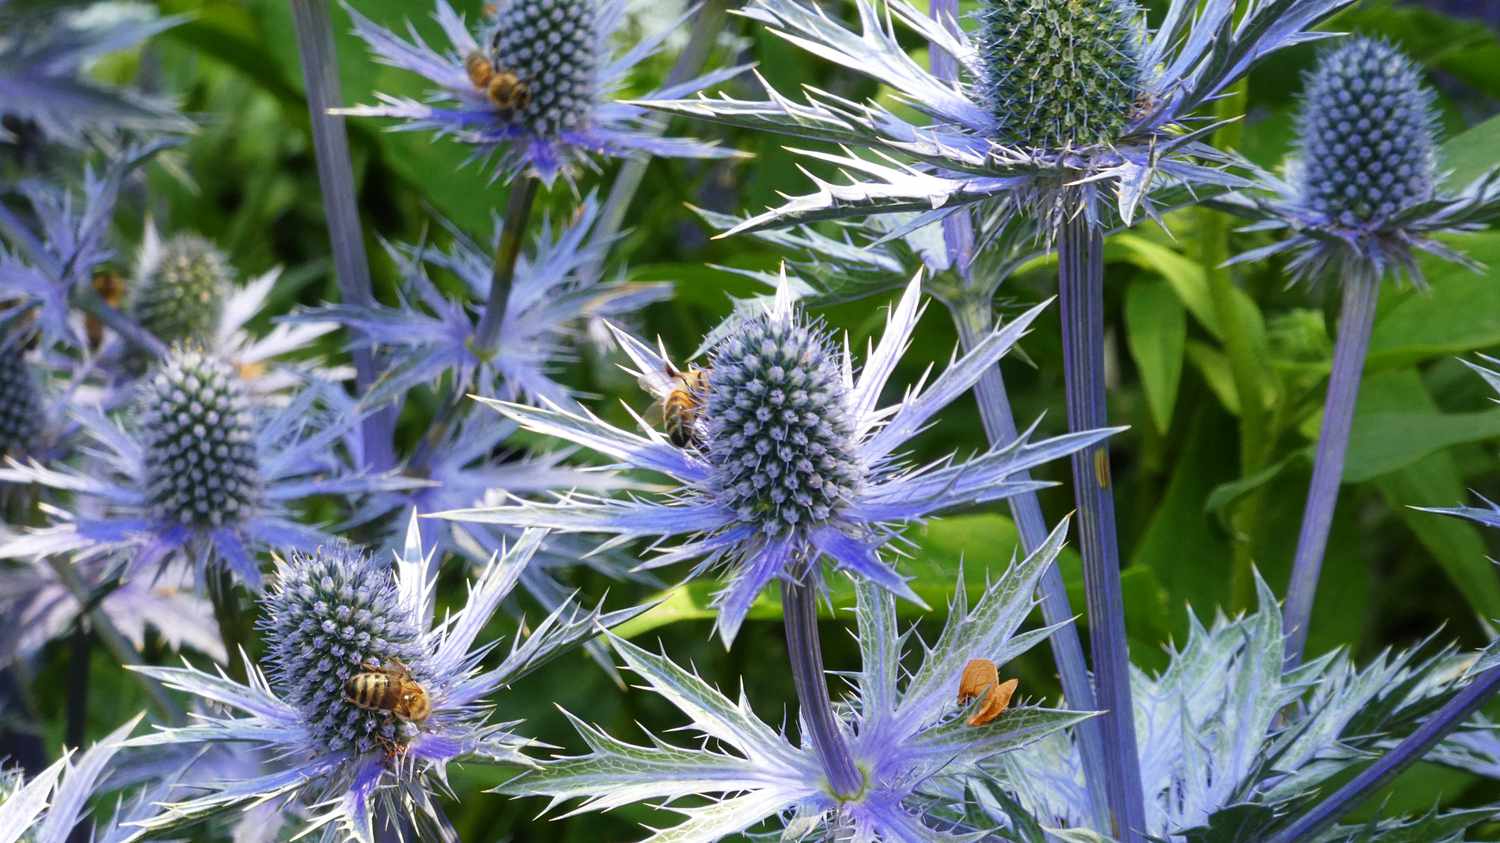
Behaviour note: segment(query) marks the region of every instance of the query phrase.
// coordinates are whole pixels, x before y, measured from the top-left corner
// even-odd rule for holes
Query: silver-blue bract
[[[437,0],[435,16],[450,44],[446,50],[433,49],[414,34],[408,42],[350,9],[359,36],[366,41],[379,61],[419,74],[437,86],[430,102],[379,94],[380,104],[341,109],[342,114],[397,118],[403,130],[430,130],[476,147],[476,157],[493,157],[506,177],[526,172],[549,184],[560,175],[570,181],[574,171],[595,156],[624,157],[636,155],[709,158],[735,155],[708,142],[682,138],[664,138],[650,128],[642,106],[614,99],[635,66],[657,51],[670,28],[616,56],[610,44],[624,20],[625,0],[507,0],[496,5],[475,34],[446,0]],[[732,77],[740,67],[710,73],[645,95],[644,100],[677,98]],[[477,56],[488,68],[472,76],[469,60]],[[506,75],[505,83],[491,94],[490,77]]]
[[[1357,38],[1326,51],[1307,78],[1295,159],[1288,162],[1286,180],[1262,172],[1259,191],[1225,198],[1224,208],[1258,220],[1247,229],[1283,233],[1276,243],[1235,256],[1236,264],[1290,252],[1289,266],[1296,280],[1315,280],[1331,272],[1355,273],[1372,283],[1389,273],[1421,286],[1424,281],[1415,254],[1424,252],[1478,269],[1477,265],[1453,247],[1433,238],[1434,234],[1475,230],[1500,218],[1500,168],[1495,166],[1455,192],[1442,188],[1436,149],[1436,120],[1432,92],[1423,84],[1419,68],[1395,47],[1373,39]]]
[[[1132,682],[1141,774],[1146,797],[1146,832],[1161,840],[1266,840],[1304,804],[1344,771],[1359,766],[1374,752],[1416,728],[1435,708],[1474,678],[1473,657],[1445,647],[1424,658],[1418,648],[1384,652],[1363,667],[1357,666],[1346,651],[1329,652],[1288,672],[1283,671],[1283,623],[1274,593],[1258,578],[1259,609],[1231,620],[1220,615],[1206,628],[1190,611],[1186,644],[1172,650],[1169,665],[1157,676],[1136,669]],[[1082,827],[1086,803],[1076,747],[1062,733],[1047,738],[1024,757],[1002,757],[997,781],[1032,814],[1058,826]],[[1440,817],[1456,831],[1489,817],[1489,810],[1458,812]],[[1348,828],[1354,839],[1372,840],[1378,837],[1358,837],[1358,825]],[[1407,839],[1450,839],[1445,835]],[[1456,741],[1450,752],[1462,752]]]
[[[701,98],[647,104],[676,113],[870,151],[872,156],[807,152],[805,156],[837,165],[852,177],[848,184],[819,181],[817,191],[747,220],[741,229],[890,212],[920,212],[919,222],[933,222],[970,203],[1001,200],[1030,210],[1054,226],[1081,213],[1093,224],[1108,222],[1111,204],[1121,223],[1191,199],[1193,190],[1210,192],[1243,185],[1245,180],[1225,168],[1238,162],[1202,140],[1214,127],[1207,107],[1269,53],[1319,37],[1309,30],[1351,0],[1172,0],[1158,28],[1151,32],[1123,0],[988,0],[980,6],[981,34],[977,39],[959,27],[956,2],[938,4],[935,19],[904,0],[854,0],[860,26],[856,32],[805,0],[752,0],[742,12],[803,49],[880,82],[925,119],[912,121],[873,101],[857,102],[809,87],[802,104],[768,87],[767,101]],[[957,78],[935,72],[910,57],[897,34],[897,23],[957,64]],[[1043,43],[1049,51],[1073,50],[1072,56],[1035,51]],[[1028,77],[1002,71],[1008,62]]]
[[[516,640],[497,666],[486,669],[480,661],[498,645],[478,637],[541,543],[541,531],[527,531],[517,543],[493,556],[471,585],[465,607],[450,615],[436,615],[431,556],[423,552],[413,513],[403,548],[390,563],[370,560],[354,548],[332,545],[311,553],[297,553],[278,563],[277,585],[264,600],[263,628],[269,654],[269,677],[246,657],[247,684],[192,668],[143,667],[138,670],[197,698],[220,702],[233,712],[205,715],[191,726],[164,728],[131,744],[150,747],[239,741],[266,751],[269,771],[254,779],[222,782],[205,795],[168,803],[141,827],[159,834],[210,815],[247,809],[265,800],[294,798],[312,811],[307,831],[322,828],[322,839],[373,840],[377,820],[415,822],[422,839],[439,839],[441,825],[432,802],[433,789],[443,787],[448,763],[458,760],[526,767],[533,763],[521,752],[530,742],[514,733],[515,722],[489,723],[490,695],[587,638],[635,613],[588,611],[569,601]],[[388,712],[363,710],[346,698],[342,681],[381,659],[399,659],[425,691],[432,712],[421,720],[401,720]]]
[[[0,773],[0,843],[66,843],[87,811],[89,802],[112,760],[142,718],[136,716],[76,758],[70,752],[25,783]],[[112,843],[131,837],[131,829],[121,833],[112,823],[90,838],[100,843]]]
[[[907,465],[898,451],[1015,345],[1046,305],[1037,306],[989,334],[934,379],[908,390],[900,404],[880,408],[879,398],[908,343],[921,312],[919,274],[909,284],[856,379],[849,347],[836,356],[795,307],[786,277],[761,313],[733,318],[713,338],[713,360],[724,359],[742,388],[739,394],[718,394],[712,373],[694,436],[679,446],[638,417],[642,434],[616,428],[587,412],[480,399],[527,429],[586,446],[631,468],[663,474],[672,480],[671,490],[663,499],[611,499],[576,493],[548,503],[526,501],[440,513],[446,519],[617,535],[610,545],[632,538],[684,539],[641,564],[646,569],[691,559],[700,560],[695,574],[717,566],[729,569],[729,582],[716,596],[717,630],[730,643],[757,595],[773,580],[821,581],[819,558],[828,557],[837,568],[920,603],[901,575],[882,556],[881,549],[901,525],[956,506],[1001,499],[1038,484],[1013,480],[1012,475],[1099,441],[1115,431],[1097,430],[1032,443],[1027,435],[964,462],[950,458],[925,466]],[[681,384],[668,358],[620,330],[614,332],[642,383],[657,400],[668,400]],[[811,420],[804,411],[814,388],[828,401]],[[825,461],[837,469],[822,478],[830,488],[817,491],[813,477]],[[792,418],[775,403],[798,407]]]
[[[0,0],[0,113],[38,124],[46,140],[82,145],[87,130],[152,129],[188,130],[192,124],[173,112],[170,103],[132,91],[105,87],[89,79],[85,69],[101,56],[132,47],[158,33],[184,22],[187,16],[157,17],[148,4],[116,2],[98,3],[83,11],[61,7],[57,4],[13,3]],[[0,126],[0,140],[10,139],[10,132]]]
[[[959,681],[967,662],[981,657],[1003,665],[1046,639],[1055,627],[1018,631],[1035,606],[1034,592],[1041,573],[1055,561],[1068,526],[1065,518],[1041,548],[988,584],[971,608],[963,587],[954,594],[941,635],[931,645],[899,629],[894,596],[866,579],[856,583],[860,668],[849,677],[853,693],[835,709],[863,784],[857,794],[834,797],[813,744],[805,738],[800,743],[755,716],[747,699],[731,700],[692,672],[617,637],[610,640],[626,667],[690,718],[685,728],[713,745],[683,748],[650,734],[650,745],[630,745],[569,714],[591,753],[552,760],[501,788],[502,792],[585,800],[574,812],[604,810],[642,801],[665,802],[686,820],[650,839],[693,841],[727,840],[748,829],[782,825],[787,840],[948,841],[976,839],[996,826],[969,826],[963,803],[966,783],[1003,758],[1027,767],[1029,746],[1092,715],[1019,704],[978,727],[967,722],[980,705],[958,703]],[[712,798],[704,805],[675,804],[692,795]],[[909,649],[920,654],[920,662],[911,666],[905,658]]]
[[[340,446],[361,417],[340,388],[314,380],[281,403],[262,402],[253,409],[253,422],[246,418],[237,371],[193,352],[179,352],[143,388],[140,409],[125,427],[96,408],[74,406],[71,413],[88,443],[75,463],[10,460],[0,471],[0,481],[34,483],[66,498],[50,508],[51,524],[16,534],[0,543],[0,557],[40,559],[56,553],[81,559],[107,556],[124,566],[124,576],[153,576],[161,566],[180,560],[190,562],[201,579],[209,567],[225,566],[244,584],[258,590],[261,580],[257,552],[266,547],[311,549],[334,540],[320,528],[299,522],[291,508],[299,499],[328,494],[354,502],[373,493],[408,487],[417,481],[363,471]]]

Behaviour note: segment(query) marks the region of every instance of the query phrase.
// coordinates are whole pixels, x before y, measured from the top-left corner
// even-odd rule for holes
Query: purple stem
[[[1292,843],[1311,839],[1357,805],[1368,794],[1383,787],[1463,723],[1500,689],[1500,665],[1484,671],[1410,735],[1377,761],[1274,837],[1267,843]]]
[[[1379,292],[1379,276],[1357,268],[1344,279],[1344,292],[1337,338],[1316,455],[1284,609],[1286,637],[1285,657],[1288,670],[1300,663],[1306,645],[1307,633],[1322,563],[1338,495],[1360,381],[1373,324]]]
[[[1071,456],[1095,679],[1096,703],[1104,712],[1101,721],[1105,740],[1106,788],[1113,820],[1112,835],[1124,843],[1141,843],[1145,828],[1144,805],[1130,687],[1130,666],[1120,576],[1119,554],[1107,445],[1100,444]],[[1069,431],[1076,432],[1108,427],[1103,352],[1103,234],[1080,213],[1062,223],[1056,239],[1059,258],[1059,290]]]
[[[358,212],[353,173],[344,121],[328,113],[330,109],[342,105],[336,53],[326,0],[291,0],[314,141],[316,162],[340,293],[346,303],[363,306],[375,303]],[[368,416],[361,425],[365,459],[373,469],[382,470],[394,465],[395,408],[385,408]],[[358,347],[353,352],[359,390],[363,392],[378,376],[371,351]]]
[[[1054,562],[1043,575],[1039,585],[1043,615],[1047,625],[1063,624],[1049,639],[1067,705],[1076,711],[1096,711],[1095,696],[1077,627],[1068,622],[1075,618],[1060,571]],[[1097,717],[1074,726],[1096,831],[1108,831],[1110,814],[1104,786],[1106,779],[1104,732]],[[984,428],[991,446],[1001,446],[1014,441],[1019,436],[1000,366],[996,365],[983,374],[974,389]],[[1037,494],[1027,491],[1007,499],[1025,552],[1031,554],[1044,543],[1049,533]],[[969,351],[990,329],[992,321],[989,301],[974,301],[951,308],[962,346]],[[1021,472],[1012,478],[1021,484],[1029,480],[1029,472]]]
[[[811,583],[795,583],[783,579],[781,586],[787,649],[794,683],[799,701],[801,718],[826,773],[831,791],[836,796],[853,796],[863,789],[863,776],[855,765],[832,709],[821,653],[818,627],[816,586]]]

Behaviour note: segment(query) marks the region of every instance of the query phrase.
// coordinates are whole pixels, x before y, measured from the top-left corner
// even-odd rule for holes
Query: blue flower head
[[[654,53],[671,29],[642,42],[617,57],[610,44],[624,19],[624,0],[506,0],[496,4],[475,34],[446,0],[437,0],[435,15],[451,46],[441,52],[416,39],[406,41],[350,9],[358,35],[367,42],[380,61],[419,74],[438,87],[431,103],[380,95],[381,104],[341,110],[348,115],[390,117],[405,121],[402,129],[431,130],[475,147],[479,156],[496,156],[500,172],[510,176],[524,171],[550,184],[559,174],[567,179],[593,156],[625,157],[633,155],[724,157],[736,154],[706,142],[660,136],[644,118],[643,108],[613,98],[636,65]],[[719,70],[637,98],[647,100],[681,96],[731,77],[740,69]]]
[[[42,396],[34,373],[25,355],[24,345],[19,336],[0,340],[0,457],[7,455],[18,456],[28,451],[41,430],[42,420]]]
[[[219,813],[247,809],[267,800],[294,798],[311,811],[310,828],[324,828],[325,835],[372,841],[376,817],[413,819],[423,840],[439,832],[431,792],[444,781],[447,763],[458,760],[531,766],[521,750],[530,742],[512,732],[515,723],[489,723],[488,696],[607,626],[631,616],[635,610],[610,614],[584,610],[569,601],[516,641],[497,666],[486,669],[481,660],[497,645],[477,639],[540,545],[541,531],[529,531],[480,570],[462,610],[435,621],[435,581],[413,517],[394,567],[346,544],[334,543],[278,561],[276,583],[263,598],[260,625],[267,645],[266,672],[246,659],[248,685],[191,668],[138,668],[168,685],[236,711],[202,716],[193,726],[166,728],[132,743],[139,746],[176,746],[239,741],[265,751],[269,769],[258,777],[217,783],[204,795],[168,804],[142,827],[158,833]],[[372,683],[400,683],[390,697],[360,693]]]
[[[153,335],[168,345],[209,336],[218,326],[232,282],[231,270],[223,253],[210,241],[194,234],[178,234],[163,242],[150,264],[144,267],[129,290],[128,314]]]
[[[980,5],[978,49],[982,72],[979,82],[980,96],[995,120],[995,133],[1014,145],[1030,148],[1066,148],[1109,142],[1125,132],[1147,80],[1143,63],[1142,12],[1130,0],[1085,0],[1069,2],[1050,0],[989,0]]]
[[[1264,173],[1260,177],[1263,193],[1229,197],[1225,208],[1258,220],[1250,229],[1286,232],[1277,243],[1236,256],[1235,263],[1291,252],[1290,268],[1296,280],[1311,280],[1343,268],[1376,279],[1389,272],[1424,283],[1414,255],[1419,251],[1478,268],[1461,253],[1431,237],[1439,232],[1475,230],[1500,215],[1500,167],[1491,169],[1457,192],[1444,191],[1439,181],[1434,94],[1422,81],[1420,68],[1392,44],[1361,36],[1325,51],[1307,77],[1298,130],[1296,158],[1288,162],[1286,181]]]
[[[409,486],[414,482],[386,475],[369,475],[350,465],[338,446],[361,416],[336,386],[314,380],[282,402],[272,402],[249,393],[238,370],[216,356],[191,349],[177,349],[143,380],[123,426],[94,408],[74,407],[73,415],[89,445],[80,449],[76,464],[9,461],[0,479],[31,484],[72,496],[72,507],[49,507],[54,523],[0,540],[0,557],[39,559],[51,554],[72,554],[78,559],[109,557],[124,564],[127,578],[179,561],[192,562],[200,577],[209,566],[225,566],[250,588],[261,587],[257,550],[268,547],[311,549],[333,539],[320,529],[297,522],[290,508],[298,499],[332,494],[353,502],[367,495]]]
[[[1018,704],[991,719],[978,718],[983,701],[962,702],[960,686],[967,664],[979,658],[1001,665],[1046,639],[1056,627],[1018,631],[1035,604],[1034,591],[1039,577],[1060,551],[1067,527],[1065,520],[1035,553],[1011,565],[970,605],[962,588],[955,594],[942,632],[932,645],[899,630],[894,596],[864,579],[856,585],[860,668],[850,678],[853,692],[836,711],[863,784],[856,793],[834,796],[814,744],[804,736],[800,743],[756,717],[747,699],[729,699],[692,672],[618,637],[610,640],[626,667],[690,718],[686,728],[710,740],[695,748],[679,747],[653,735],[649,746],[626,743],[569,714],[591,752],[584,756],[556,758],[501,788],[508,793],[585,800],[573,813],[653,800],[670,803],[687,796],[714,797],[706,806],[671,805],[685,822],[650,839],[720,840],[771,824],[785,827],[784,838],[874,841],[940,841],[976,839],[993,828],[968,825],[963,803],[966,783],[1005,757],[1025,767],[1031,745],[1093,715]],[[909,649],[922,655],[914,666],[905,657]]]
[[[774,299],[732,319],[710,336],[710,367],[684,372],[660,353],[620,330],[614,331],[642,383],[658,401],[678,407],[671,438],[640,420],[641,434],[619,429],[586,412],[480,399],[528,429],[589,447],[629,467],[664,474],[673,480],[672,492],[661,500],[605,498],[576,493],[548,503],[524,501],[437,514],[457,520],[651,539],[659,545],[676,536],[684,539],[641,564],[646,569],[698,558],[697,573],[716,566],[728,569],[730,582],[715,596],[718,631],[726,643],[731,641],[758,593],[775,579],[820,581],[819,559],[826,557],[839,569],[920,602],[901,575],[883,559],[881,549],[902,524],[951,507],[1004,498],[1035,484],[1011,479],[1018,472],[1095,443],[1114,431],[1090,431],[1032,443],[1027,436],[966,461],[948,459],[917,468],[901,461],[898,450],[963,393],[1018,341],[1045,305],[1038,306],[985,337],[928,384],[909,390],[901,404],[883,408],[877,404],[920,316],[920,275],[909,283],[857,379],[847,343],[839,354],[826,330],[795,307],[785,275]]]

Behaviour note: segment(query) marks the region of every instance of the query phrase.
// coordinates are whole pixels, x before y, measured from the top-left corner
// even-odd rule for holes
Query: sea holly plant
[[[87,812],[89,801],[108,772],[109,765],[141,720],[141,715],[128,721],[92,747],[76,756],[69,752],[28,781],[15,770],[0,770],[0,840],[9,843],[19,840],[25,843],[66,843]],[[111,843],[128,838],[112,827],[100,826],[105,833],[92,837],[102,843]]]
[[[345,396],[330,384],[312,381],[285,403],[272,404],[250,393],[238,371],[218,357],[181,348],[171,353],[140,383],[124,424],[94,408],[75,408],[73,415],[89,442],[76,465],[9,460],[0,480],[34,484],[65,497],[64,505],[49,507],[51,524],[22,531],[0,545],[0,557],[40,559],[55,555],[83,558],[106,556],[123,566],[124,577],[150,576],[177,560],[193,566],[200,584],[216,583],[221,573],[257,590],[262,582],[257,552],[264,548],[314,548],[335,538],[324,530],[298,521],[292,504],[314,495],[361,496],[411,485],[411,480],[359,470],[340,454],[339,444],[359,419]]]
[[[1442,188],[1436,149],[1434,94],[1422,81],[1418,67],[1395,47],[1375,39],[1355,38],[1326,50],[1306,79],[1297,140],[1297,157],[1288,163],[1286,180],[1264,176],[1265,194],[1250,193],[1224,201],[1225,207],[1259,220],[1248,228],[1283,234],[1273,244],[1237,256],[1234,261],[1250,261],[1286,253],[1294,279],[1312,281],[1334,278],[1342,287],[1343,302],[1315,461],[1287,598],[1287,657],[1293,664],[1301,657],[1339,489],[1361,375],[1374,323],[1380,286],[1387,277],[1424,285],[1416,258],[1419,252],[1478,268],[1458,250],[1433,236],[1446,232],[1472,231],[1500,218],[1500,168],[1492,168],[1454,193]]]
[[[964,32],[952,7],[941,4],[934,19],[902,0],[877,8],[868,0],[855,0],[858,32],[802,0],[755,0],[743,12],[799,47],[886,85],[918,115],[915,123],[875,102],[858,102],[809,88],[802,103],[769,88],[765,102],[706,98],[655,104],[676,113],[867,150],[868,155],[806,153],[851,173],[849,183],[819,181],[818,190],[747,220],[740,230],[879,213],[916,212],[912,227],[941,221],[976,203],[992,214],[1023,213],[1038,220],[1041,237],[1057,251],[1069,429],[1077,431],[1106,425],[1104,376],[1103,234],[1115,221],[1129,226],[1141,211],[1160,222],[1160,209],[1247,184],[1237,160],[1206,143],[1216,125],[1207,107],[1268,54],[1319,37],[1310,31],[1349,0],[1253,0],[1249,2],[1174,0],[1154,31],[1130,0],[986,0],[980,4],[977,32]],[[1128,841],[1137,841],[1143,821],[1132,723],[1114,713],[1131,710],[1119,553],[1108,452],[1102,442],[1072,455],[1081,551],[1084,558],[1097,705],[1107,712],[1102,724],[1112,751],[1107,777],[1114,828]],[[897,39],[898,23],[946,57],[934,70],[918,65]]]
[[[1153,839],[1189,841],[1311,839],[1304,837],[1278,837],[1329,783],[1402,737],[1425,728],[1439,707],[1467,693],[1476,676],[1470,666],[1484,654],[1461,654],[1448,646],[1424,655],[1425,643],[1398,651],[1386,650],[1362,667],[1345,650],[1325,654],[1291,671],[1284,671],[1282,617],[1273,592],[1257,577],[1258,609],[1233,619],[1219,615],[1206,627],[1190,612],[1187,640],[1171,651],[1168,666],[1156,676],[1136,668],[1132,675],[1141,772],[1146,802],[1146,831]],[[1082,773],[1075,743],[1063,732],[1048,737],[1025,755],[1002,757],[994,784],[1044,824],[1066,827],[1082,826]],[[1415,836],[1425,830],[1436,840],[1486,819],[1494,809],[1479,809],[1384,821]]]
[[[568,714],[589,749],[588,755],[556,757],[501,787],[503,793],[550,796],[554,803],[583,799],[568,815],[658,799],[684,820],[650,839],[715,840],[769,827],[782,829],[782,839],[921,840],[972,840],[996,827],[966,827],[963,797],[966,779],[987,776],[990,765],[1029,754],[1030,746],[1092,715],[1020,704],[977,726],[970,723],[984,702],[960,703],[959,688],[966,664],[981,658],[1002,665],[1046,639],[1057,627],[1019,631],[1034,606],[1036,584],[1064,544],[1066,519],[1032,555],[1010,564],[969,607],[963,586],[955,592],[941,635],[930,645],[898,627],[894,594],[865,578],[855,579],[860,668],[848,676],[852,692],[836,708],[835,726],[846,742],[857,777],[855,790],[843,790],[825,773],[831,764],[804,714],[800,741],[757,718],[743,694],[736,702],[691,671],[618,637],[609,638],[624,666],[650,691],[668,700],[689,719],[683,730],[703,738],[702,746],[682,747],[651,734],[649,745],[630,744]],[[685,804],[692,797],[708,797],[705,804]]]
[[[727,569],[728,583],[715,595],[716,629],[727,645],[733,639],[755,598],[772,582],[781,582],[789,651],[803,711],[837,793],[853,793],[859,781],[829,707],[816,622],[816,598],[823,585],[822,562],[919,603],[919,599],[881,551],[901,525],[953,507],[1004,498],[1039,485],[1011,476],[1099,440],[1115,431],[1090,431],[1032,443],[1027,435],[965,461],[949,459],[917,468],[903,463],[896,451],[1012,347],[1045,305],[1040,305],[989,335],[929,383],[908,391],[901,404],[881,409],[878,399],[909,340],[920,312],[920,275],[911,280],[856,380],[851,354],[836,354],[828,332],[794,306],[786,277],[759,312],[737,314],[716,333],[703,383],[691,387],[697,411],[680,446],[639,417],[641,433],[615,428],[587,412],[484,401],[527,429],[578,443],[637,469],[666,475],[674,486],[661,500],[613,499],[575,493],[551,502],[528,501],[440,513],[443,518],[616,536],[610,543],[649,537],[658,551],[641,564],[646,569],[696,559],[695,575],[713,568]],[[683,386],[678,367],[639,340],[615,331],[635,373],[655,396],[668,401]]]
[[[270,800],[293,799],[312,810],[303,833],[319,832],[321,840],[373,840],[377,826],[413,821],[421,839],[442,839],[446,824],[433,798],[445,786],[447,765],[458,760],[525,767],[535,764],[521,752],[531,741],[515,733],[516,722],[490,722],[490,696],[585,639],[636,614],[583,609],[569,601],[511,644],[497,665],[487,668],[482,661],[499,643],[477,638],[541,544],[542,531],[527,531],[518,542],[495,553],[473,582],[462,610],[438,619],[435,615],[436,588],[412,513],[403,549],[391,559],[377,559],[348,544],[332,544],[310,552],[294,551],[278,561],[275,582],[262,599],[260,625],[268,648],[262,666],[246,660],[247,682],[193,668],[141,667],[141,672],[192,696],[221,703],[233,713],[205,715],[192,725],[166,728],[131,741],[136,748],[241,742],[269,753],[274,767],[255,779],[221,782],[204,794],[162,805],[162,813],[138,826],[157,834],[219,814],[241,811]],[[403,678],[422,703],[396,712],[391,706],[358,706],[346,688],[351,679],[372,672]]]
[[[493,158],[501,176],[528,175],[549,184],[559,176],[570,181],[596,157],[662,156],[714,158],[736,154],[706,141],[662,136],[649,125],[644,107],[617,98],[632,69],[656,52],[673,28],[668,28],[616,55],[612,44],[625,19],[625,0],[506,0],[493,4],[474,31],[446,0],[437,0],[434,16],[449,43],[445,49],[434,49],[414,34],[407,41],[350,8],[357,35],[367,43],[378,61],[418,74],[437,87],[428,102],[381,94],[379,104],[342,109],[345,115],[395,118],[403,130],[431,131],[474,147],[476,156]],[[637,98],[647,100],[676,98],[718,83],[739,73],[740,67],[713,71]]]

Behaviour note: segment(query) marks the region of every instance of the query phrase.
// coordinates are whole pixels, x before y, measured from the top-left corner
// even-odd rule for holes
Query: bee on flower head
[[[663,430],[674,444],[680,447],[686,447],[696,441],[699,435],[697,423],[707,396],[712,369],[690,366],[685,370],[679,370],[668,363],[665,371],[670,383],[670,389],[651,405],[647,415],[658,417]]]

